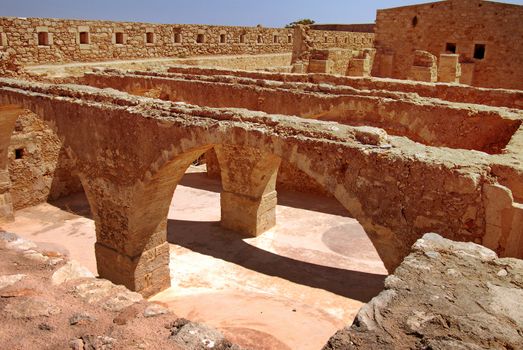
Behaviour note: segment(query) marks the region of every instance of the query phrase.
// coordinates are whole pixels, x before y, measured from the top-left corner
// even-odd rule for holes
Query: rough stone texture
[[[4,310],[7,314],[12,316],[14,318],[29,318],[43,316],[50,316],[59,314],[61,312],[60,308],[45,300],[40,298],[26,297],[28,298],[23,297],[16,300],[7,305]]]
[[[61,284],[65,282],[77,279],[84,278],[94,277],[94,275],[86,268],[82,266],[76,261],[73,260],[68,262],[59,269],[54,272],[51,278],[51,282],[56,285]]]
[[[252,54],[290,52],[292,48],[292,29],[253,27],[235,27],[200,25],[164,24],[100,21],[52,19],[42,18],[22,18],[0,17],[0,31],[5,37],[5,45],[0,47],[0,51],[11,53],[11,60],[23,65],[37,63],[102,61],[106,60],[166,57],[177,57],[226,54]],[[48,45],[39,45],[38,32],[48,33]],[[86,43],[81,43],[80,32],[88,33]],[[116,33],[122,33],[123,44],[116,43]],[[152,33],[152,42],[148,44],[146,32]],[[225,43],[221,42],[221,34],[225,36]],[[242,34],[244,42],[239,42]],[[198,37],[203,42],[197,42]]]
[[[339,331],[330,340],[324,349],[427,349],[518,349],[523,347],[523,308],[520,301],[523,300],[523,260],[506,258],[500,260],[493,251],[473,243],[452,242],[436,234],[427,234],[413,245],[413,251],[385,282],[385,290],[363,307],[358,314],[352,326]]]
[[[171,334],[170,339],[175,343],[185,349],[192,350],[205,350],[209,349],[222,350],[241,350],[241,348],[229,342],[219,331],[201,324],[189,321],[185,319],[178,319],[170,325]]]
[[[433,55],[428,52],[420,50],[416,50],[414,56],[412,65],[408,79],[410,80],[430,82],[436,82],[438,78],[437,58]]]
[[[438,57],[446,52],[448,43],[455,44],[461,62],[474,62],[473,77],[467,79],[471,84],[477,86],[523,89],[523,43],[520,39],[523,35],[523,27],[521,23],[523,16],[523,6],[478,0],[450,0],[432,3],[380,10],[377,11],[375,44],[378,51],[376,64],[373,71],[374,76],[390,77],[404,79],[408,77],[415,50],[424,50]],[[486,44],[485,58],[481,59],[474,58],[475,44]]]
[[[14,274],[16,275],[12,275],[0,276],[0,289],[2,289],[13,285],[21,280],[26,276],[22,274]]]
[[[7,247],[8,243],[17,241],[17,235],[0,231],[0,270],[3,274],[0,280],[17,280],[15,284],[4,285],[0,289],[0,322],[5,325],[0,332],[1,349],[76,349],[81,350],[106,349],[171,349],[176,350],[195,349],[187,346],[178,345],[171,338],[171,324],[178,317],[157,304],[147,302],[139,295],[114,285],[108,281],[90,278],[67,281],[60,285],[49,284],[51,277],[61,266],[50,266],[48,262],[28,260],[20,246]],[[106,308],[106,301],[120,299],[123,292],[138,298],[131,305],[121,308]],[[224,339],[221,334],[213,332],[214,339],[223,339],[220,344],[227,345],[226,349],[238,349]],[[208,328],[200,324],[194,324],[191,330],[207,332]],[[81,295],[75,290],[82,290]],[[190,339],[191,333],[185,338]]]
[[[56,199],[64,195],[77,192],[82,190],[81,184],[78,178],[71,173],[75,167],[62,147],[62,143],[50,126],[35,114],[24,110],[18,117],[10,143],[8,151],[9,165],[9,174],[12,187],[11,193],[14,209],[17,210],[52,199]]]
[[[281,113],[315,119],[330,120],[349,125],[368,125],[382,128],[392,134],[406,136],[415,141],[429,145],[457,148],[474,149],[490,153],[498,153],[504,148],[521,123],[522,115],[513,111],[503,110],[481,106],[459,105],[429,98],[422,98],[418,96],[381,90],[362,90],[339,86],[296,82],[292,83],[230,76],[211,76],[174,73],[156,73],[133,71],[111,71],[87,74],[83,82],[98,87],[110,87],[136,94],[145,95],[154,91],[158,98],[212,107],[237,107],[273,113]],[[442,122],[442,114],[447,118]]]
[[[489,89],[460,85],[442,84],[444,83],[434,84],[402,80],[385,79],[373,77],[366,78],[337,76],[322,74],[295,74],[253,71],[242,71],[213,67],[195,67],[173,66],[168,69],[169,72],[199,75],[232,75],[247,78],[269,80],[320,84],[321,83],[340,86],[349,86],[361,90],[381,90],[411,93],[424,97],[431,97],[453,102],[479,104],[498,107],[523,108],[523,91],[519,90]]]
[[[166,216],[175,186],[189,165],[212,147],[225,144],[259,151],[283,159],[306,173],[340,201],[365,229],[387,268],[392,271],[408,253],[411,244],[427,231],[439,231],[448,238],[483,243],[503,256],[523,257],[521,245],[522,206],[518,202],[521,197],[520,139],[523,135],[516,131],[503,153],[494,155],[478,152],[425,146],[403,137],[387,135],[383,130],[369,127],[352,127],[336,123],[308,120],[237,109],[215,109],[178,104],[83,86],[60,86],[1,79],[0,104],[15,104],[32,109],[55,124],[78,168],[95,219],[97,234],[96,253],[99,275],[147,295],[153,294],[169,285],[168,246],[165,240]],[[511,181],[499,183],[493,169],[512,169]],[[92,144],[106,152],[86,151]],[[67,119],[72,112],[76,116],[74,126]],[[489,197],[485,194],[495,191],[498,195]],[[124,124],[126,133],[119,132]],[[77,132],[91,129],[92,133]]]

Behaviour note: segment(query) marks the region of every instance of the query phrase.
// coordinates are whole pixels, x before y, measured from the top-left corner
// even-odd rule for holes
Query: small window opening
[[[278,43],[279,42],[279,38],[278,35],[274,35],[273,38],[273,43]]]
[[[182,41],[182,37],[180,33],[174,33],[174,42],[177,43],[181,43]]]
[[[122,32],[118,32],[116,33],[115,34],[115,40],[116,44],[124,44],[124,34]]]
[[[89,44],[89,33],[87,32],[80,32],[80,44]]]
[[[327,43],[328,43],[328,38],[326,35],[324,38],[324,42]]]
[[[345,44],[349,44],[349,38],[347,38],[349,37],[345,38]]]
[[[226,43],[226,35],[224,34],[220,34],[220,43]]]
[[[486,48],[485,44],[475,44],[474,51],[474,56],[472,56],[476,59],[483,59],[485,58],[485,54]]]
[[[152,32],[147,32],[146,35],[146,43],[149,44],[153,44],[154,42],[154,33]]]
[[[205,34],[197,34],[196,41],[198,43],[204,43],[205,38],[204,35]]]
[[[245,43],[245,34],[241,34],[239,38],[240,42],[241,43]]]
[[[418,22],[418,17],[416,16],[414,16],[412,20],[412,26],[415,27],[417,26]]]
[[[445,49],[447,53],[451,53],[455,54],[457,50],[457,47],[455,43],[446,43],[446,49]]]
[[[49,46],[49,37],[47,32],[38,32],[38,45],[41,46]]]
[[[288,35],[288,43],[292,43],[292,35]]]
[[[263,36],[259,35],[257,37],[257,43],[261,44],[263,42],[262,37]]]
[[[25,156],[24,155],[25,152],[23,148],[18,148],[20,149],[15,149],[15,159],[21,159]]]

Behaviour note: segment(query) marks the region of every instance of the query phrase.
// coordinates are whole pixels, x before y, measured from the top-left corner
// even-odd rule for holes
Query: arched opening
[[[224,185],[221,180],[223,169],[215,162],[196,165],[188,158],[186,164],[193,163],[180,179],[168,208],[167,221],[167,240],[170,245],[171,287],[152,298],[167,304],[181,316],[195,318],[218,328],[241,345],[250,346],[249,339],[263,339],[277,348],[295,348],[300,344],[289,341],[314,323],[318,333],[307,341],[321,346],[337,326],[351,322],[359,306],[381,291],[386,272],[375,250],[360,224],[348,214],[336,199],[318,194],[308,194],[283,187],[278,190],[278,204],[276,208],[276,226],[255,237],[247,237],[223,226],[222,219]],[[320,189],[321,185],[286,160],[284,167],[287,177],[301,178],[301,184]],[[239,168],[230,169],[232,161],[227,161],[228,170],[243,179],[245,169]],[[208,164],[220,173],[220,177],[209,177],[205,171]],[[237,148],[232,153],[243,157]],[[223,156],[217,156],[216,160],[220,159],[223,165]],[[241,215],[249,215],[246,209]]]

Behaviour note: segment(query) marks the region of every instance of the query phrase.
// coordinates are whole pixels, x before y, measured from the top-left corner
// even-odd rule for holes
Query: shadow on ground
[[[363,302],[367,302],[383,289],[384,275],[341,269],[313,264],[278,255],[253,246],[245,242],[236,233],[222,228],[218,222],[212,222],[168,220],[168,242],[187,248],[192,251],[227,261],[266,275],[274,276],[303,285],[326,290],[339,295]]]

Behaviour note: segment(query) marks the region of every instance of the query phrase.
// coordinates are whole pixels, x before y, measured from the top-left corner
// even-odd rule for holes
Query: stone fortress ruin
[[[281,225],[278,212],[280,192],[315,193],[315,201],[334,200],[341,204],[346,216],[358,221],[389,276],[384,281],[384,291],[369,295],[354,322],[323,342],[325,349],[462,348],[523,348],[523,79],[523,6],[476,0],[449,0],[377,11],[376,24],[297,26],[291,29],[133,23],[32,18],[0,18],[0,221],[4,229],[17,233],[19,213],[46,202],[59,200],[83,191],[96,229],[95,256],[98,276],[150,299],[174,284],[173,243],[169,241],[171,204],[185,174],[196,164],[205,163],[206,175],[219,185],[220,227],[239,238],[262,237]],[[128,344],[78,337],[76,348],[127,348]],[[4,296],[2,318],[11,319]],[[355,282],[339,280],[342,290]],[[308,286],[327,290],[320,282]],[[284,276],[272,270],[268,275]]]

